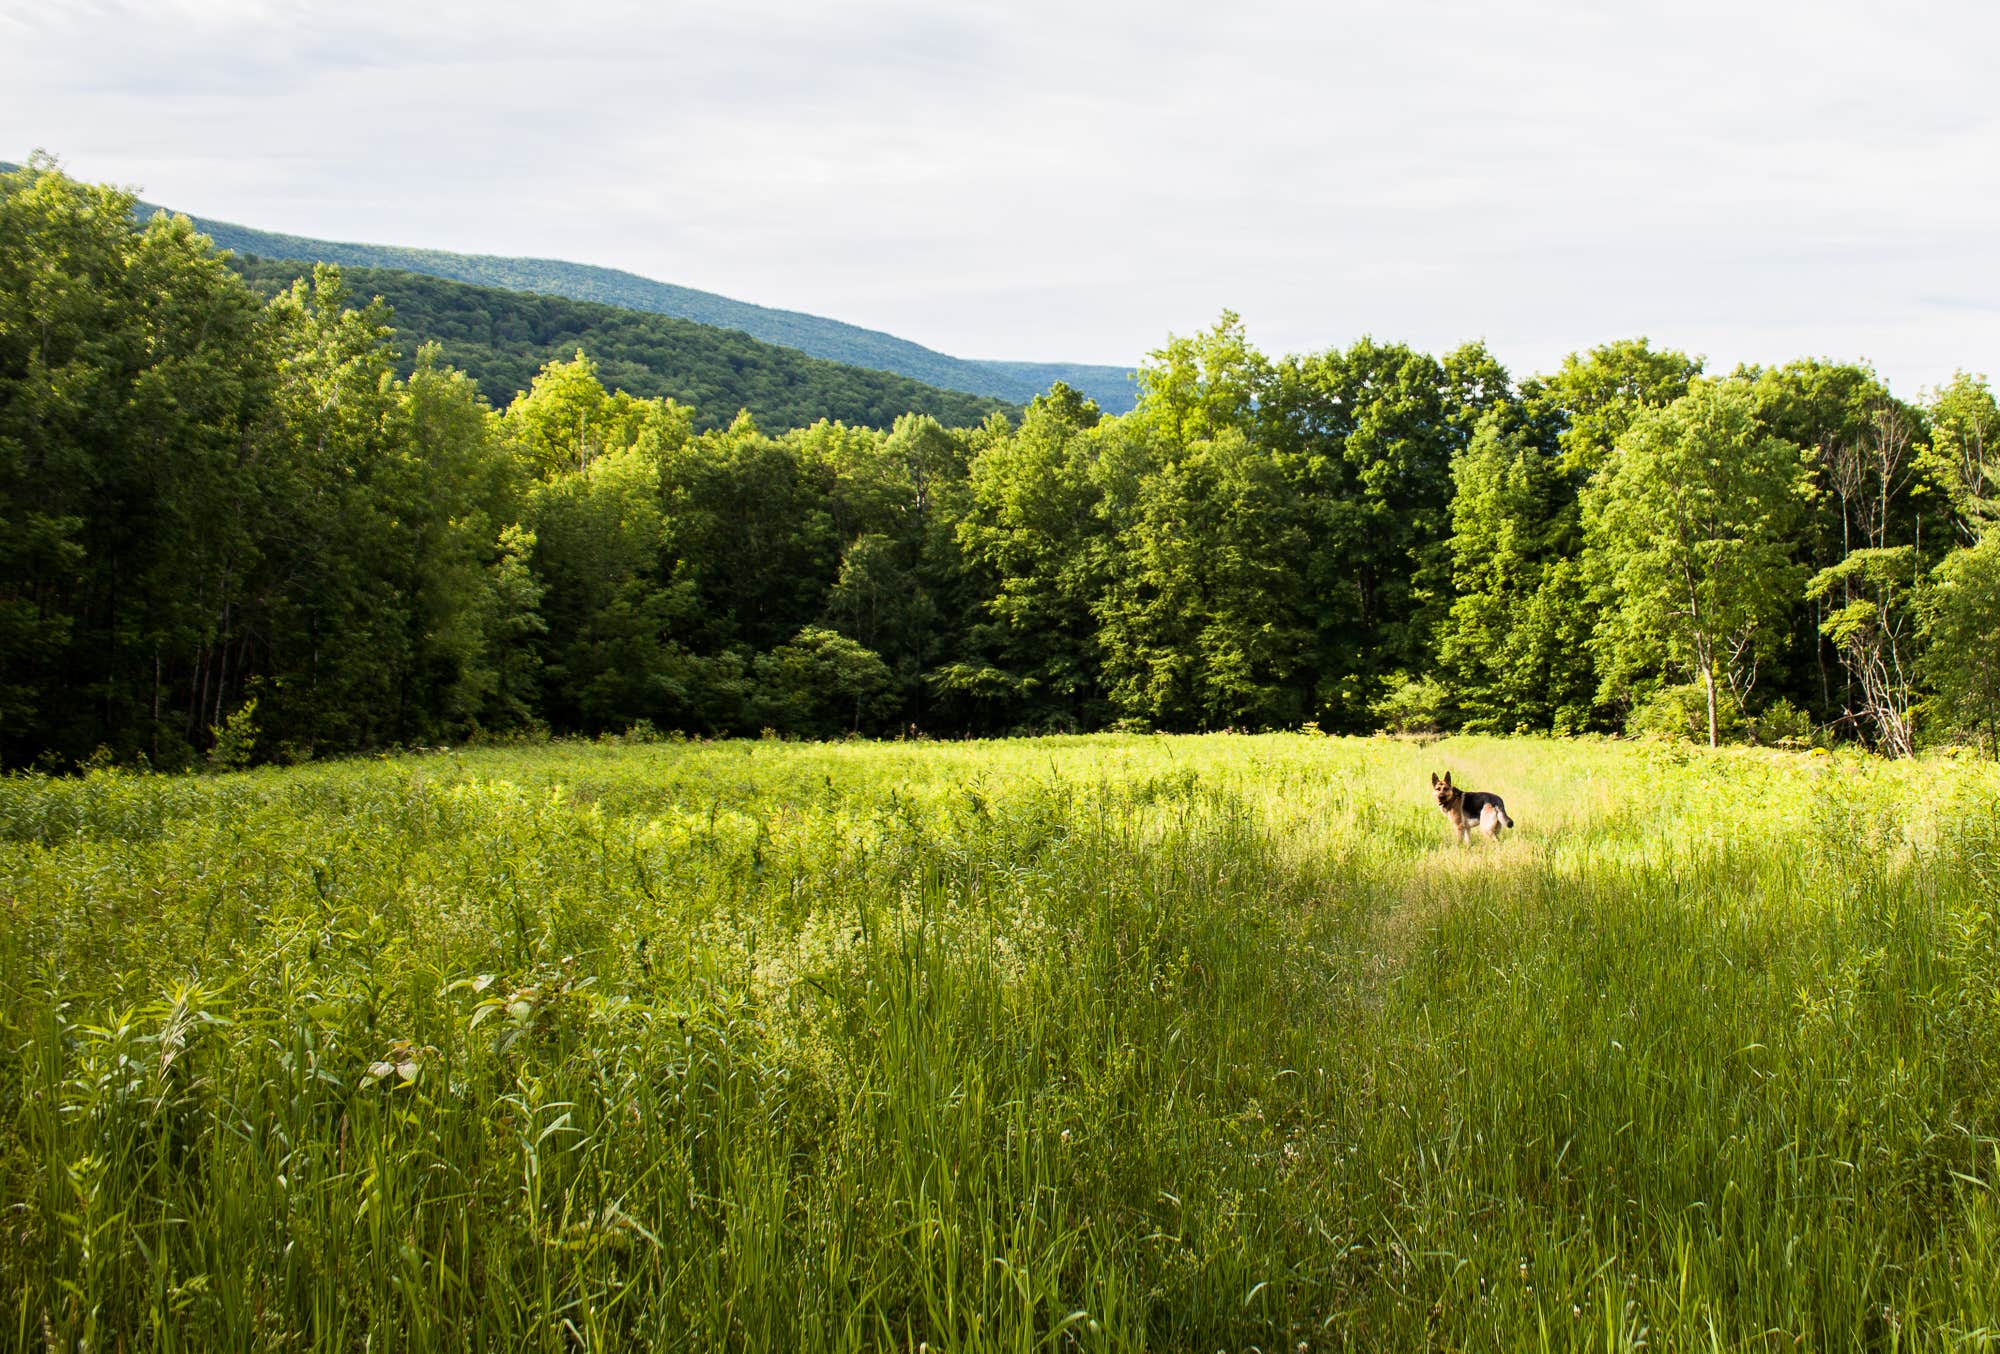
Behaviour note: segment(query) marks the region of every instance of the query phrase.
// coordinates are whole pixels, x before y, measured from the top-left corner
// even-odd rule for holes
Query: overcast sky
[[[1550,368],[1568,351],[1631,334],[1707,355],[1711,368],[1812,355],[1870,360],[1907,396],[1962,369],[2000,373],[2000,108],[1991,73],[2000,55],[2000,9],[1989,5],[1408,3],[903,4],[253,3],[248,0],[0,0],[0,159],[46,148],[80,177],[137,186],[151,200],[210,217],[313,236],[577,260],[882,329],[960,356],[1123,363],[1233,307],[1268,352],[1317,350],[1368,334],[1438,350],[1482,336],[1519,376]]]

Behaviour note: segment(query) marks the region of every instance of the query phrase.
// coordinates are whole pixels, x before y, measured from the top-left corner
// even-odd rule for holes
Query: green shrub
[[[1392,677],[1384,694],[1370,704],[1369,709],[1384,731],[1401,734],[1436,733],[1450,726],[1454,716],[1449,692],[1439,681],[1427,674],[1418,678],[1399,673]]]
[[[227,716],[222,726],[210,729],[214,740],[208,755],[208,763],[211,768],[220,771],[238,770],[248,766],[254,758],[258,733],[255,717],[259,700],[252,696]]]
[[[1625,722],[1625,732],[1634,736],[1650,736],[1704,743],[1708,742],[1708,716],[1706,691],[1700,684],[1691,683],[1686,685],[1662,686],[1635,703]],[[1717,710],[1718,737],[1725,742],[1737,741],[1745,731],[1740,708],[1730,694],[1719,691]]]
[[[1804,748],[1818,745],[1818,732],[1809,715],[1786,699],[1779,698],[1768,705],[1754,717],[1744,722],[1745,730],[1752,742],[1773,746]]]

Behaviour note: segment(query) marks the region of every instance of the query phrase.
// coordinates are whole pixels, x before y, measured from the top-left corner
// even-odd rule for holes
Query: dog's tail
[[[1508,813],[1503,802],[1499,806],[1502,818],[1506,827],[1513,830],[1517,826]]]

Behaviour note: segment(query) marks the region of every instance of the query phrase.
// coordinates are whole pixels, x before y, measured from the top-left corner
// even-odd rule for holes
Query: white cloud
[[[1519,372],[1549,367],[1567,350],[1634,333],[1708,354],[1715,366],[1812,354],[1871,358],[1904,390],[2000,362],[2000,266],[1989,244],[2000,208],[2000,142],[1984,72],[2000,23],[1983,5],[1688,4],[1668,10],[1544,3],[1019,5],[830,4],[324,5],[217,0],[53,6],[0,1],[0,120],[18,153],[43,145],[82,175],[141,185],[152,199],[216,217],[304,234],[577,259],[881,328],[960,355],[1123,362],[1233,306],[1270,350],[1321,348],[1368,332],[1436,348],[1481,335]]]

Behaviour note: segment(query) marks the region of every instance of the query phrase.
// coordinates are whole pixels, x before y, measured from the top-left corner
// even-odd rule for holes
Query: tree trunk
[[[1703,667],[1704,686],[1706,691],[1709,737],[1709,747],[1714,748],[1719,747],[1717,700],[1717,695],[1713,663]]]

